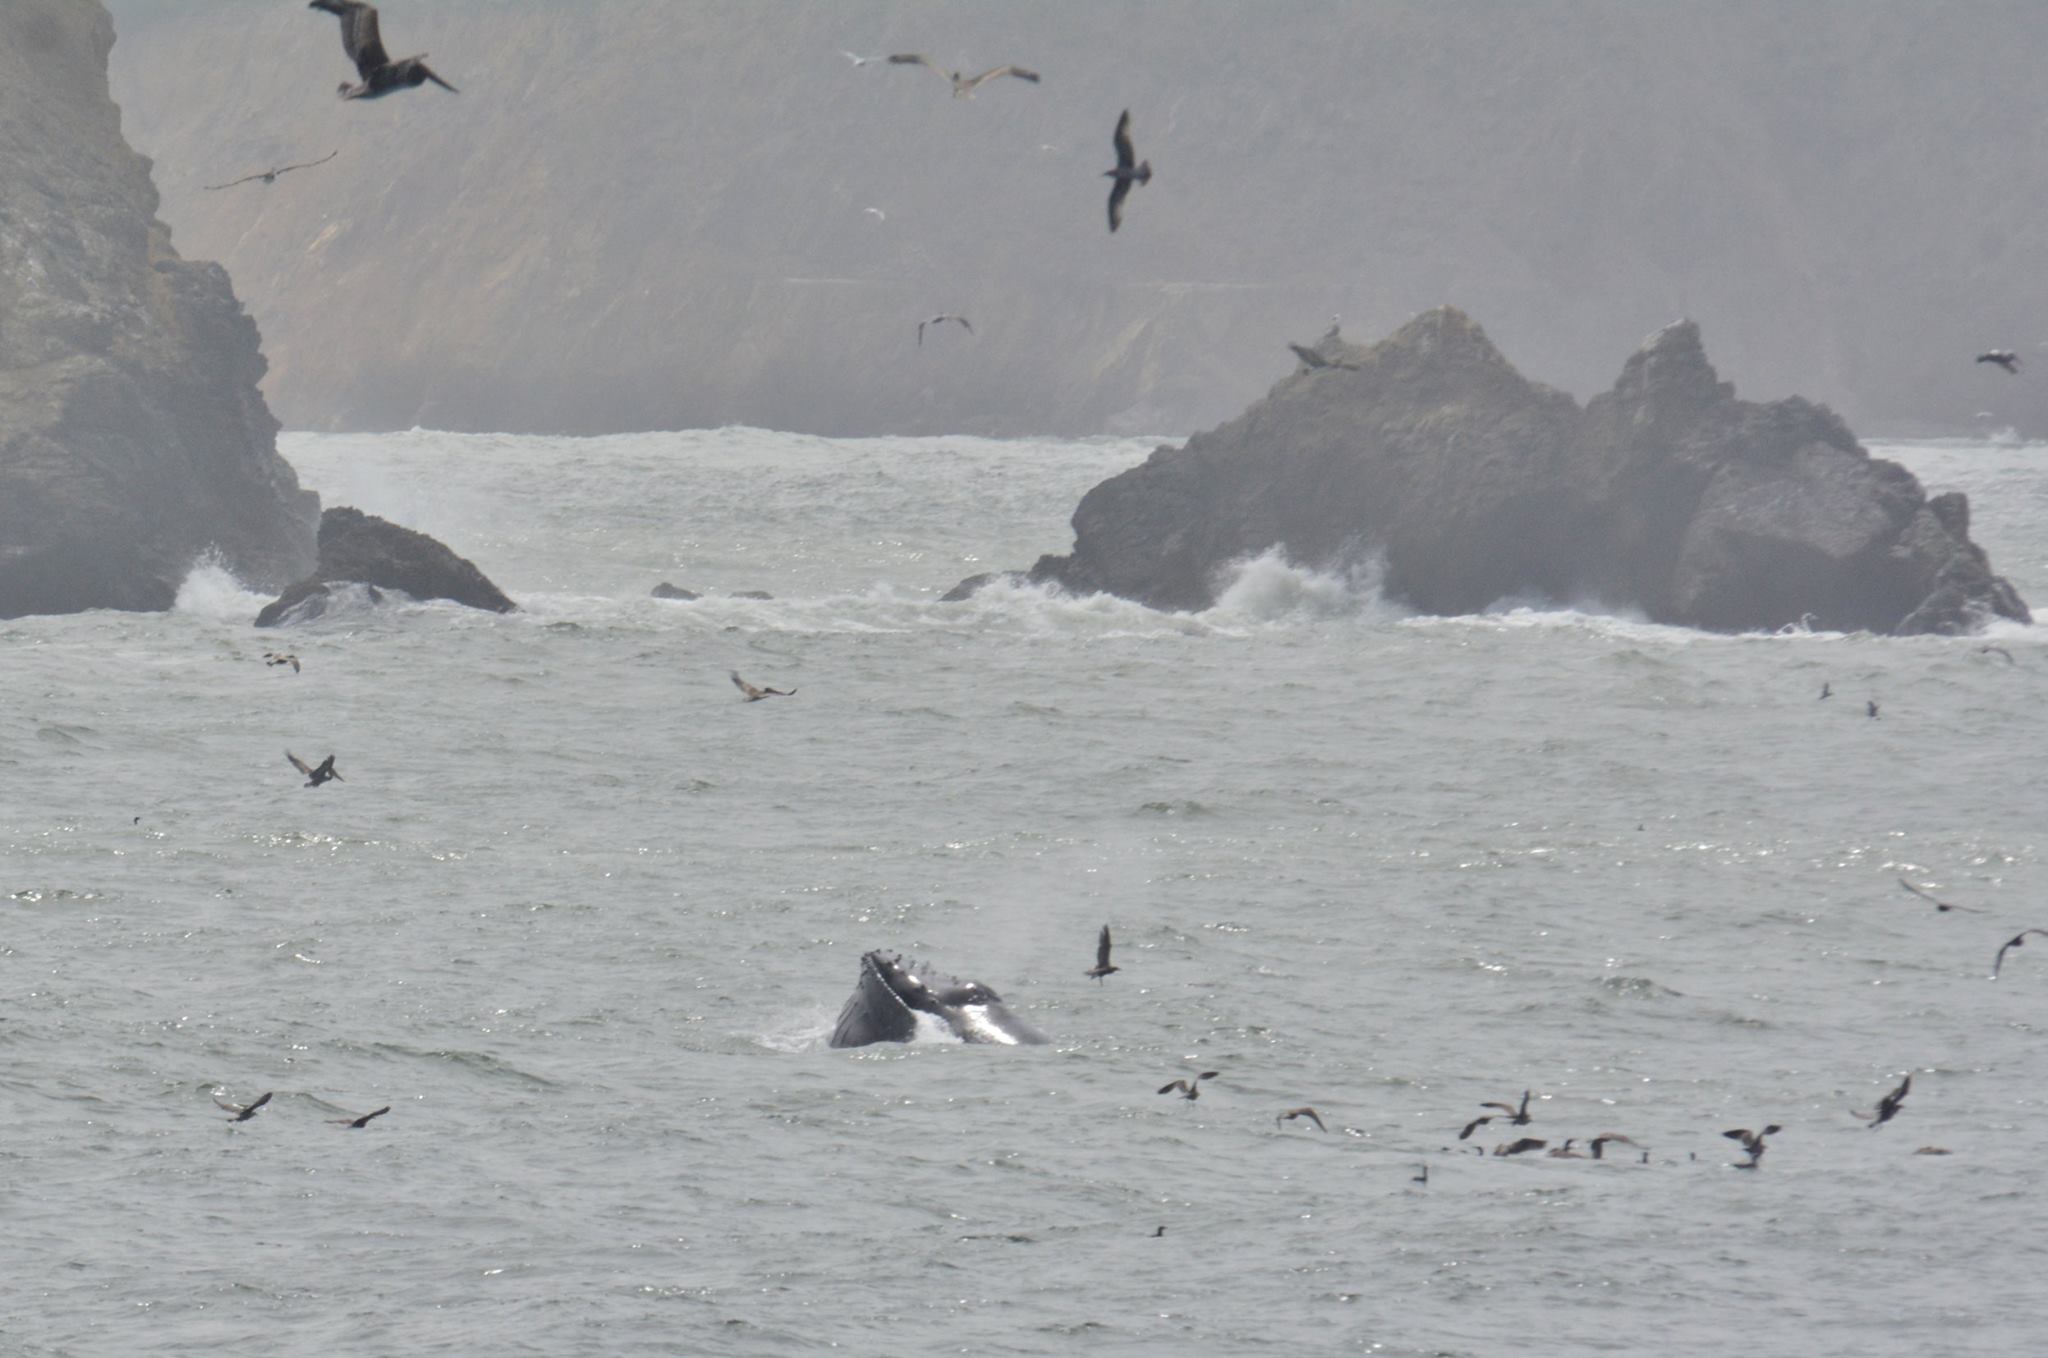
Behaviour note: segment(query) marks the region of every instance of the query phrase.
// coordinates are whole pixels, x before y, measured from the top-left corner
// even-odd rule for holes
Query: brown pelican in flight
[[[295,674],[301,671],[301,662],[295,653],[286,653],[266,652],[264,656],[266,667],[275,667],[289,665]]]
[[[1856,1116],[1870,1119],[1868,1126],[1873,1129],[1892,1119],[1897,1113],[1911,1086],[1911,1076],[1909,1072],[1897,1088],[1882,1096],[1874,1113],[1858,1112]]]
[[[1976,356],[1975,363],[1992,363],[2002,368],[2010,374],[2016,374],[2020,365],[2019,357],[2013,350],[1990,350]]]
[[[338,149],[315,161],[291,164],[252,174],[218,185],[203,186],[208,191],[216,191],[259,180],[266,184],[274,183],[279,176],[299,169],[312,167],[324,164],[338,156]]]
[[[459,92],[426,66],[424,53],[392,61],[381,41],[377,8],[363,0],[309,0],[309,6],[338,16],[345,51],[358,70],[361,82],[352,86],[344,82],[338,89],[342,99],[375,99],[403,88],[415,88],[429,80],[451,92]]]
[[[2022,947],[2026,936],[2030,934],[2048,937],[2048,930],[2031,928],[2022,930],[2000,948],[1995,957],[1992,979],[1997,979],[2005,954],[2012,949]]]
[[[248,1121],[272,1099],[272,1092],[267,1092],[249,1104],[245,1105],[235,1103],[222,1097],[217,1092],[213,1097],[218,1106],[235,1115],[230,1120],[236,1122]]]
[[[1105,924],[1099,934],[1095,966],[1084,973],[1086,976],[1100,980],[1110,974],[1121,969],[1110,962],[1111,946],[1111,936],[1109,927]]]
[[[962,315],[943,314],[919,321],[917,328],[917,346],[921,348],[923,334],[927,326],[937,325],[946,322],[954,322],[960,324],[970,335],[974,334],[970,321]]]
[[[757,687],[744,679],[734,670],[730,675],[731,680],[743,693],[747,702],[757,701],[773,696],[794,696],[795,690],[778,690],[771,687]]]
[[[362,1129],[372,1120],[389,1112],[391,1106],[385,1106],[359,1116],[337,1118],[328,1120],[333,1124],[345,1126],[352,1129]]]
[[[1724,1137],[1739,1141],[1749,1157],[1748,1162],[1734,1167],[1745,1169],[1756,1169],[1766,1148],[1765,1138],[1782,1130],[1779,1124],[1769,1124],[1760,1131],[1754,1133],[1748,1129],[1734,1129],[1723,1132]]]
[[[1102,173],[1116,180],[1108,198],[1109,231],[1113,234],[1120,226],[1124,201],[1133,182],[1141,184],[1148,183],[1153,174],[1148,161],[1137,163],[1130,133],[1130,115],[1127,108],[1122,113],[1113,135],[1113,143],[1117,158],[1117,167]]]
[[[1510,1126],[1527,1126],[1531,1120],[1528,1109],[1532,1091],[1525,1090],[1518,1107],[1499,1102],[1484,1102],[1481,1107],[1500,1110],[1501,1114],[1507,1115]],[[1468,1140],[1476,1129],[1493,1121],[1495,1114],[1488,1114],[1477,1118],[1466,1125],[1459,1135],[1460,1140]]]
[[[1317,1112],[1313,1107],[1305,1106],[1288,1110],[1276,1116],[1276,1127],[1281,1121],[1295,1120],[1305,1117],[1315,1125],[1319,1131],[1327,1131]]]
[[[335,756],[330,753],[318,767],[310,766],[288,751],[287,757],[292,766],[307,777],[308,781],[304,786],[317,788],[330,779],[345,781],[334,768]]]
[[[1981,909],[1961,906],[1941,901],[1925,890],[1915,885],[1902,876],[1897,879],[1905,890],[1935,905],[1938,912],[1962,911],[1970,913],[1984,913]]]
[[[1007,76],[1013,76],[1035,84],[1041,80],[1038,73],[1013,65],[998,66],[969,78],[960,72],[948,72],[923,54],[915,53],[890,54],[887,61],[891,64],[911,64],[922,65],[950,81],[954,98],[972,98],[974,90],[988,81]]]
[[[1161,1087],[1155,1092],[1161,1096],[1178,1090],[1185,1100],[1192,1101],[1199,1098],[1200,1081],[1217,1078],[1221,1072],[1209,1071],[1197,1074],[1192,1081],[1185,1079],[1177,1079]]]

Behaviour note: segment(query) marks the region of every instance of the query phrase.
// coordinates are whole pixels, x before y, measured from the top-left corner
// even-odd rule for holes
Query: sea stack
[[[149,162],[127,146],[106,77],[114,25],[99,0],[8,0],[0,9],[0,617],[97,609],[166,610],[195,560],[210,554],[252,586],[278,588],[312,566],[318,505],[274,447],[278,427],[256,386],[267,370],[256,330],[219,265],[180,259],[161,220]]]
[[[1505,598],[1541,596],[1566,604],[1638,611],[1659,622],[1725,632],[1778,629],[1803,617],[1817,629],[1962,633],[1995,616],[2028,621],[2027,607],[1969,537],[1969,504],[1959,492],[1929,497],[1903,466],[1870,456],[1833,412],[1795,396],[1763,405],[1739,400],[1706,359],[1697,325],[1684,320],[1654,334],[1628,359],[1614,388],[1581,407],[1568,395],[1524,379],[1469,317],[1448,306],[1419,316],[1376,346],[1354,346],[1328,335],[1315,348],[1328,365],[1287,375],[1241,416],[1089,490],[1073,515],[1074,551],[1041,558],[1029,576],[1079,593],[1108,592],[1166,610],[1210,608],[1233,563],[1277,549],[1299,565],[1329,571],[1378,555],[1388,596],[1427,614],[1475,613]]]

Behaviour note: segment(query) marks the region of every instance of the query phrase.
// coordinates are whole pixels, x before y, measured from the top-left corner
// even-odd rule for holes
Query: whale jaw
[[[1037,1045],[1049,1040],[1009,1010],[994,991],[981,984],[923,970],[894,955],[874,951],[863,955],[858,986],[843,1008],[829,1043],[834,1048],[856,1047],[884,1041],[908,1042],[917,1034],[919,1014],[929,1014],[943,1022],[962,1042],[1001,1045]]]

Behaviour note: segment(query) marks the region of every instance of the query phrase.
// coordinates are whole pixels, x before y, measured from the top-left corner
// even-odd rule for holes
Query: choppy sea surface
[[[2011,1355],[2041,1351],[2048,939],[1991,960],[2018,928],[2048,925],[2042,787],[2048,646],[2021,625],[1973,639],[1699,635],[1560,601],[1506,600],[1480,617],[1418,618],[1378,596],[1369,570],[1339,579],[1260,559],[1199,616],[1004,587],[941,605],[958,578],[1066,549],[1079,494],[1149,452],[1147,441],[827,440],[740,429],[580,440],[442,435],[287,436],[284,450],[321,495],[435,533],[523,603],[505,617],[440,604],[349,608],[283,633],[249,626],[261,598],[202,561],[172,611],[0,622],[0,1352],[27,1357],[163,1354],[1296,1354]],[[867,948],[897,949],[993,987],[1054,1040],[1036,1049],[921,1042],[834,1052],[824,1042]],[[2048,606],[2048,446],[1962,442],[1874,448],[1973,500],[1976,537],[2035,606]],[[1586,1138],[1629,1135],[1604,1161],[1476,1155],[1510,1137]],[[284,752],[336,759],[345,781],[305,790]],[[1781,1123],[1756,1173],[1722,1130]],[[1855,1115],[1912,1072],[1898,1118],[1874,1131]],[[1531,1089],[1530,1126],[1459,1128]],[[1123,970],[1099,984],[1082,976],[1106,921]],[[213,1104],[269,1091],[270,1105],[236,1125]],[[745,704],[730,670],[798,696]],[[1900,888],[1901,875],[1976,913],[1940,912]],[[1213,1069],[1196,1103],[1152,1091]],[[662,579],[706,594],[694,604],[649,598]],[[1274,1118],[1307,1103],[1329,1130]],[[391,1105],[362,1131],[327,1121]]]

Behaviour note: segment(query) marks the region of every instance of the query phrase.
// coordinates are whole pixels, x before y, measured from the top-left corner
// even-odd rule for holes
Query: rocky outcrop
[[[678,586],[666,581],[657,584],[650,592],[652,598],[679,601],[698,601],[702,596],[699,592]]]
[[[1039,560],[1030,578],[1080,592],[1109,592],[1168,610],[1209,607],[1227,565],[1278,547],[1296,563],[1326,569],[1378,553],[1387,593],[1426,613],[1471,613],[1503,598],[1532,595],[1637,610],[1658,621],[1723,631],[1777,628],[1809,615],[1815,627],[1896,632],[1965,630],[1991,615],[2027,619],[2026,606],[1969,537],[1967,500],[1957,492],[1929,499],[1905,468],[1870,456],[1834,413],[1796,397],[1763,405],[1738,400],[1705,358],[1697,326],[1685,321],[1659,332],[1628,360],[1615,387],[1582,409],[1566,395],[1523,379],[1468,317],[1449,307],[1423,315],[1369,349],[1329,336],[1314,350],[1328,366],[1304,365],[1240,417],[1089,490],[1074,513],[1075,551]]]
[[[380,590],[396,590],[416,600],[443,599],[495,612],[511,612],[517,606],[471,563],[432,537],[348,507],[335,507],[322,514],[318,534],[319,556],[314,575],[296,584],[258,613],[256,626],[267,627],[310,620],[324,612],[337,587],[351,584],[369,587],[368,598],[378,600]]]
[[[276,424],[256,387],[266,370],[257,332],[219,266],[179,259],[161,222],[148,162],[127,146],[106,80],[113,25],[98,0],[10,0],[0,8],[0,617],[98,608],[167,609],[195,559],[210,552],[246,582],[273,588],[303,573],[312,562],[317,502],[275,450]]]

